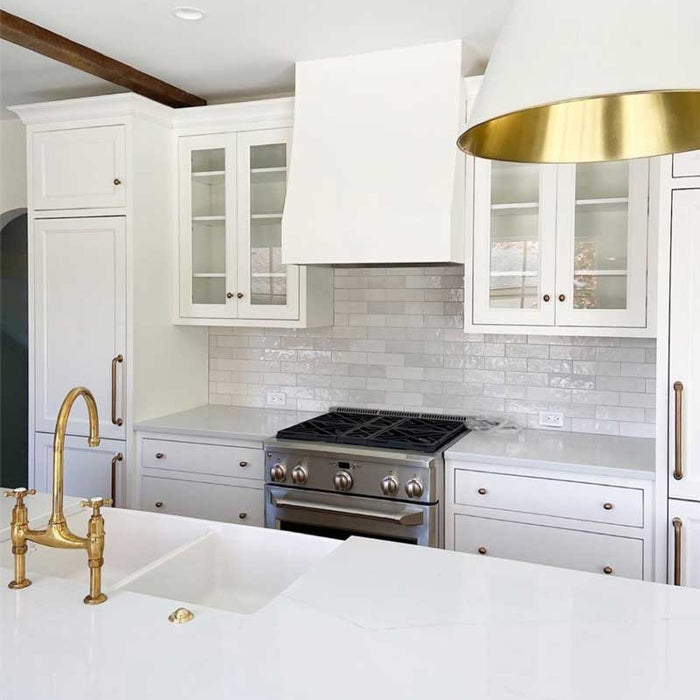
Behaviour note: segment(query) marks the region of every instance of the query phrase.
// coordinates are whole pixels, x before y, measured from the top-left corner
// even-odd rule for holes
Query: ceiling
[[[294,61],[414,45],[459,38],[464,40],[464,74],[481,72],[512,0],[301,0],[122,0],[113,3],[106,0],[63,0],[57,3],[41,0],[0,0],[1,8],[214,102],[256,96],[290,93],[294,86]],[[75,97],[121,91],[108,83],[5,42],[0,42],[2,105]],[[207,18],[198,22],[185,22],[172,16],[172,9],[181,4],[191,4],[205,11]]]

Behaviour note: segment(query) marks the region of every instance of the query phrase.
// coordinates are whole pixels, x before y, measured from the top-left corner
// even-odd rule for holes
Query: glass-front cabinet
[[[179,139],[179,212],[180,220],[179,253],[180,264],[179,317],[182,322],[192,319],[299,320],[300,277],[299,266],[283,265],[281,261],[281,225],[285,199],[291,137],[291,128],[281,128],[222,134],[186,136]]]
[[[545,165],[510,163],[473,159],[473,217],[468,248],[473,253],[467,261],[467,330],[505,332],[521,325],[529,332],[551,331],[554,326],[576,334],[577,329],[618,329],[630,335],[644,335],[650,328],[647,307],[649,160],[567,165]]]

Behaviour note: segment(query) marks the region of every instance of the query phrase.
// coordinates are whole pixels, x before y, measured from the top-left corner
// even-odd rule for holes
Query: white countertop
[[[473,431],[450,447],[445,454],[446,460],[467,461],[518,467],[541,468],[555,468],[562,471],[584,472],[606,476],[651,480],[655,479],[655,441],[651,439],[551,431],[530,429],[514,434],[502,434]]]
[[[119,590],[103,605],[91,607],[82,604],[85,582],[40,577],[27,589],[12,592],[4,584],[11,572],[0,569],[0,666],[3,700],[198,700],[204,698],[259,700],[344,700],[391,698],[413,699],[528,700],[688,700],[697,696],[697,643],[700,638],[700,591],[398,544],[354,538],[340,546],[257,613],[246,615],[190,605],[196,616],[192,622],[177,627],[166,620],[178,602]]]
[[[51,513],[52,505],[52,494],[38,493],[33,496],[28,496],[25,500],[28,510],[31,528],[42,528],[46,523]],[[2,495],[11,489],[0,487],[0,542],[4,542],[10,539],[10,526],[13,508],[15,504],[15,498],[6,498]],[[64,513],[68,515],[78,512],[81,508],[80,504],[81,498],[64,497]]]
[[[275,435],[277,431],[318,415],[318,413],[262,408],[233,407],[213,405],[204,405],[189,410],[137,423],[134,428],[138,431],[194,435],[211,438],[260,441]]]

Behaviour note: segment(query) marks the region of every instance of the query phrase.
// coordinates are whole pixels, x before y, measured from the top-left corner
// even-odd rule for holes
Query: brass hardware
[[[614,507],[615,506],[611,503],[604,503],[603,506],[604,509],[609,511],[613,509]]]
[[[480,555],[486,555],[488,550],[486,549],[488,548],[481,546],[483,547],[479,547],[478,550],[477,550]]]
[[[101,592],[101,576],[105,538],[103,518],[99,508],[110,501],[99,498],[86,502],[94,510],[89,520],[87,537],[80,537],[70,531],[64,515],[64,450],[66,433],[70,412],[76,399],[81,395],[87,406],[89,425],[88,446],[95,447],[100,444],[98,411],[94,397],[90,391],[83,387],[74,387],[65,397],[59,410],[54,434],[53,453],[52,513],[44,530],[29,530],[28,512],[22,500],[29,492],[21,492],[20,497],[15,494],[18,502],[13,510],[11,540],[15,563],[15,578],[10,584],[10,588],[24,588],[32,583],[25,577],[25,559],[28,541],[41,545],[62,549],[83,549],[87,551],[90,574],[90,594],[83,600],[87,604],[100,604],[108,598]]]
[[[113,181],[114,185],[118,186],[122,184],[121,180],[119,178],[115,178]]]
[[[117,365],[122,363],[124,359],[122,354],[120,354],[112,359],[111,384],[111,420],[113,424],[119,426],[123,425],[123,419],[117,416]]]
[[[120,451],[111,459],[111,498],[112,504],[116,504],[116,478],[117,462],[123,461],[123,455]]]
[[[244,296],[245,295],[241,292],[238,292],[236,296],[237,296],[238,299],[242,299]]]
[[[566,296],[564,294],[560,294],[558,297],[558,299],[560,302],[564,302],[566,300]]]
[[[682,551],[682,530],[683,524],[681,519],[677,517],[672,520],[672,524],[674,529],[674,571],[673,586],[681,586]]]
[[[603,573],[607,575],[611,575],[613,572],[613,571],[612,567],[609,566],[605,566],[603,569]]]
[[[547,303],[551,300],[551,296],[549,294],[545,294],[543,297],[543,301],[546,303]]]
[[[495,160],[537,163],[573,163],[622,160],[700,149],[700,135],[694,115],[700,114],[700,90],[668,90],[613,94],[568,100],[516,111],[473,126],[461,135],[457,143],[460,149],[475,156]]]
[[[248,466],[248,462],[246,461],[240,461],[239,464],[240,467],[244,467]]]
[[[163,459],[165,456],[165,454],[161,452],[157,452],[155,456],[157,460]]]
[[[169,621],[174,624],[183,624],[188,622],[194,619],[195,615],[189,610],[183,607],[179,607],[168,616]]]
[[[156,502],[154,503],[156,504],[154,504],[156,508],[162,508],[164,504],[160,501]]]
[[[675,461],[673,475],[674,479],[679,480],[683,479],[683,453],[682,434],[683,428],[682,424],[683,418],[683,394],[684,386],[682,382],[676,381],[673,386],[675,397]]]
[[[478,489],[478,493],[481,495],[486,495],[487,491],[484,487]]]
[[[14,497],[16,502],[12,512],[12,532],[13,542],[12,551],[14,558],[15,575],[13,580],[7,585],[11,589],[20,589],[25,588],[32,583],[26,576],[26,561],[25,556],[28,548],[26,544],[20,545],[15,545],[14,539],[15,529],[20,529],[28,526],[28,513],[26,505],[24,503],[24,498],[36,494],[35,489],[29,490],[22,488],[18,488],[11,491],[6,491],[3,497]]]
[[[241,513],[238,514],[239,519],[243,520],[247,518],[247,513],[243,512]]]

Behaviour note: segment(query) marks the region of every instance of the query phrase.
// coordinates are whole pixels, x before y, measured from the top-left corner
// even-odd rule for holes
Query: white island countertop
[[[266,408],[235,407],[214,405],[203,405],[192,409],[136,423],[135,430],[143,432],[184,434],[216,439],[235,439],[261,441],[269,437],[274,437],[277,431],[318,415],[317,412],[304,412]]]
[[[655,441],[652,439],[526,429],[513,434],[480,432],[473,431],[452,445],[445,453],[446,460],[542,469],[549,467],[562,471],[583,472],[605,476],[650,480],[655,479]]]
[[[2,700],[198,700],[206,698],[253,700],[461,699],[476,700],[687,700],[697,697],[697,644],[700,637],[700,591],[393,543],[353,538],[335,549],[257,613],[243,615],[190,604],[195,620],[177,627],[166,620],[178,602],[117,589],[103,606],[88,607],[82,603],[86,581],[39,578],[27,589],[15,591],[0,587],[0,663]]]

